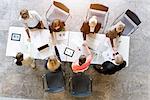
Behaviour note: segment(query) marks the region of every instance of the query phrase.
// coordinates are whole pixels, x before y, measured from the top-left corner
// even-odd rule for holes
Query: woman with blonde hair
[[[49,58],[47,62],[47,66],[46,64],[48,70],[52,71],[50,72],[54,72],[61,69],[60,68],[61,63],[59,59],[55,56],[53,56]]]
[[[55,32],[65,31],[65,23],[59,19],[55,19],[49,27],[50,31],[50,33]]]
[[[45,68],[51,70],[49,71],[54,72],[58,70],[61,70],[61,60],[59,52],[56,45],[56,41],[55,37],[56,39],[55,35],[52,35],[54,48],[55,52],[55,55],[52,56],[48,58],[48,59],[45,64]]]

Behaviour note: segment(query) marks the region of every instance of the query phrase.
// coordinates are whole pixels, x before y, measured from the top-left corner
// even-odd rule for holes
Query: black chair
[[[119,16],[116,18],[112,25],[114,25],[120,21],[121,21],[126,25],[124,30],[122,34],[125,36],[129,35],[136,31],[137,30],[139,25],[140,25],[141,22],[137,15],[132,11],[128,9],[128,10],[124,12]]]
[[[72,96],[81,97],[90,96],[92,92],[92,80],[89,75],[87,75],[83,73],[79,73],[75,74],[72,74],[74,75],[70,78],[69,83],[69,90]]]
[[[42,78],[43,78],[43,87],[46,92],[50,92],[55,93],[60,92],[65,90],[65,83],[63,73],[61,70],[56,71],[58,72],[49,72],[46,74],[44,74]]]

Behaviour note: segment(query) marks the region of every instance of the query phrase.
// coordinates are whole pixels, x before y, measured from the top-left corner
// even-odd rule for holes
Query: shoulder
[[[101,27],[101,23],[97,23],[97,27]]]
[[[110,61],[106,61],[101,65],[103,66],[104,65],[108,65],[110,64],[115,65]]]
[[[119,65],[122,69],[123,68],[126,66],[126,61],[123,61],[123,63]]]
[[[78,62],[73,62],[71,67],[73,71],[74,70],[78,69],[79,66],[80,68],[79,64],[76,63]]]
[[[32,15],[38,15],[38,14],[35,10],[31,10],[28,12]]]
[[[83,22],[82,26],[85,26],[83,27],[88,26],[89,26],[88,22],[84,21],[86,22]]]
[[[61,26],[65,26],[65,22],[63,20],[61,23]]]

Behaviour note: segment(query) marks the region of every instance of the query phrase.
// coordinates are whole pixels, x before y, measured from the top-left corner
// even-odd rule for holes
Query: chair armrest
[[[69,90],[71,93],[72,87],[71,82],[72,78],[69,78]]]
[[[47,10],[45,16],[46,20],[48,20],[47,15],[49,11],[52,6],[51,4],[50,6]]]

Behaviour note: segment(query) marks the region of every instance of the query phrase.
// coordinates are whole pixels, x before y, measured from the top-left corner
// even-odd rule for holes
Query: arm
[[[113,40],[113,45],[112,46],[115,53],[117,50],[117,39],[115,37]]]
[[[25,29],[25,30],[27,34],[29,39],[30,39],[30,36],[29,29]]]
[[[28,26],[27,23],[23,23],[25,24],[25,30],[27,34],[28,38],[28,40],[30,43],[31,39]]]
[[[119,36],[117,36],[117,37],[113,39],[113,48],[114,52],[117,52],[118,44],[118,40]]]
[[[87,51],[90,55],[92,54],[90,50],[87,45],[86,43],[85,46],[85,47]]]
[[[55,47],[56,45],[56,33],[54,32],[52,32],[52,42]]]

